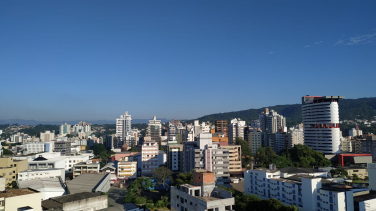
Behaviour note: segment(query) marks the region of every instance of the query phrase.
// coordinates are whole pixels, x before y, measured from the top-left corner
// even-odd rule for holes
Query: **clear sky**
[[[341,95],[347,98],[376,97],[376,1],[249,1],[201,0],[197,1],[129,0],[94,1],[52,0],[29,1],[5,0],[0,2],[0,119],[16,118],[42,120],[111,120],[128,111],[134,119],[152,118],[153,114],[161,118],[191,119],[208,114],[283,104],[300,103],[302,95]]]

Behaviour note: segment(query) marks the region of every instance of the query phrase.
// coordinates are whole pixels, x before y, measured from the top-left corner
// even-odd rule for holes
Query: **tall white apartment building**
[[[286,123],[286,118],[276,112],[277,111],[271,110],[270,113],[268,108],[266,108],[264,112],[260,115],[259,116],[260,127],[263,133],[272,134],[274,134],[280,132],[287,132],[285,131]]]
[[[132,120],[131,115],[128,115],[128,111],[126,111],[125,114],[120,116],[120,118],[117,118],[116,121],[116,137],[121,141],[125,140],[125,137],[131,132]]]
[[[262,199],[268,199],[272,198],[277,199],[286,205],[295,205],[304,211],[335,211],[350,211],[354,210],[354,195],[362,194],[365,189],[356,189],[350,186],[332,182],[321,178],[323,172],[306,172],[295,169],[293,174],[289,169],[282,171],[272,168],[267,169],[261,168],[254,170],[248,170],[244,172],[244,188],[245,194],[253,194],[258,196]]]
[[[246,122],[241,120],[242,119],[236,118],[234,120],[233,118],[228,126],[228,136],[229,144],[234,144],[236,136],[237,137],[244,139],[244,130],[246,126]]]
[[[340,138],[339,117],[339,113],[338,100],[345,98],[341,96],[303,96],[302,99],[302,116],[304,128],[304,143],[313,149],[313,150],[321,152],[325,154],[335,154],[340,152]]]
[[[142,175],[148,176],[152,175],[152,170],[153,170],[159,167],[158,162],[159,146],[157,142],[152,141],[150,142],[144,142],[144,145],[143,143],[141,152],[142,166]]]
[[[35,153],[40,153],[45,151],[45,143],[43,142],[29,142],[25,144],[24,145],[24,149],[28,154]]]
[[[63,123],[60,127],[59,134],[62,135],[70,134],[71,130],[71,125],[70,125],[66,123],[64,125]]]
[[[161,137],[162,129],[161,120],[157,120],[155,115],[153,118],[153,120],[149,120],[149,123],[147,128],[146,135],[147,136],[151,137],[151,141],[159,141],[160,137]]]
[[[43,133],[42,131],[40,134],[40,140],[43,142],[49,142],[53,140],[54,140],[55,136],[55,131],[46,131]]]

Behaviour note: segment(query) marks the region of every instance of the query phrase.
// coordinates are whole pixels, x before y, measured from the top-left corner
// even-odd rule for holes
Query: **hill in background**
[[[301,104],[293,104],[289,105],[279,105],[267,107],[256,109],[251,109],[239,111],[222,113],[208,115],[198,118],[198,120],[203,121],[208,121],[213,122],[216,120],[230,120],[234,118],[240,118],[248,122],[251,122],[258,119],[260,114],[267,108],[270,110],[274,110],[285,117],[286,117],[286,122],[288,127],[298,124],[302,122],[302,115]],[[362,119],[372,120],[376,115],[376,98],[371,98],[347,99],[340,100],[339,103],[340,120],[354,120],[355,118]]]

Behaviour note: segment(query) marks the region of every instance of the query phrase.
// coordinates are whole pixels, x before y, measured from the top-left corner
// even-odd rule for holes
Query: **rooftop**
[[[20,188],[31,188],[37,190],[38,190],[46,188],[51,189],[62,189],[64,192],[64,188],[61,183],[59,178],[45,178],[41,179],[36,179],[30,180],[18,181],[18,184]]]
[[[0,192],[0,198],[6,198],[18,196],[30,194],[36,193],[39,192],[31,189],[9,189],[4,192]]]
[[[354,202],[359,202],[368,200],[373,199],[375,199],[376,197],[376,192],[371,192],[368,194],[357,196],[354,197]]]
[[[101,192],[95,192],[97,193],[89,192],[80,192],[82,193],[71,194],[63,196],[56,197],[48,199],[49,200],[42,201],[42,208],[45,209],[59,208],[63,208],[63,204],[66,203],[75,201],[79,201],[85,199],[101,196]]]
[[[108,174],[97,173],[93,173],[91,174],[82,174],[75,178],[69,182],[67,184],[68,189],[71,194],[79,193],[84,192],[92,192],[92,191]]]

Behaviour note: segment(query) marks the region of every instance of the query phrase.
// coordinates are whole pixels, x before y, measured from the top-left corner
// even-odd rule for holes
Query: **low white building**
[[[38,155],[38,157],[34,158],[29,158],[28,161],[28,169],[34,170],[37,169],[49,169],[64,168],[65,170],[65,167],[67,159],[64,157],[59,156],[57,157],[45,157],[42,155]]]
[[[301,172],[298,170],[292,171],[281,171],[272,167],[268,169],[264,168],[260,168],[255,170],[248,170],[244,172],[244,188],[245,194],[253,194],[258,196],[262,199],[268,199],[272,198],[277,199],[286,205],[295,205],[304,211],[308,211],[325,210],[325,211],[334,210],[341,211],[339,210],[350,211],[354,210],[354,200],[353,195],[363,193],[365,189],[358,189],[348,186],[340,184],[321,178],[323,173],[323,172]]]
[[[17,182],[20,189],[21,188],[30,188],[34,190],[36,190],[40,192],[42,196],[42,200],[45,200],[50,198],[64,195],[65,191],[64,185],[62,181],[58,178],[44,178],[42,179],[38,179],[19,181]]]
[[[87,155],[83,155],[67,156],[63,156],[66,158],[65,169],[67,170],[65,171],[70,173],[74,171],[72,169],[74,165],[79,163],[86,162],[90,159],[90,155],[86,154]]]
[[[27,154],[38,153],[44,152],[45,150],[45,146],[43,142],[31,142],[24,144],[24,150],[25,150]]]
[[[65,181],[65,168],[61,168],[59,169],[39,169],[31,170],[29,169],[25,171],[21,172],[18,173],[18,181],[22,181],[29,180],[47,178],[57,178],[59,177],[63,180],[61,181]]]

